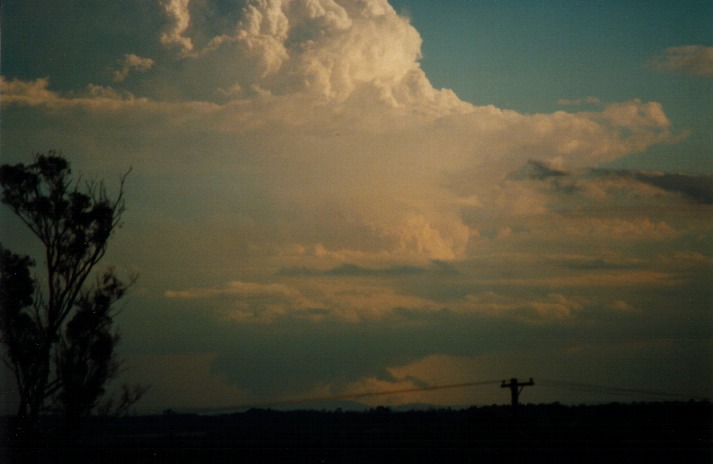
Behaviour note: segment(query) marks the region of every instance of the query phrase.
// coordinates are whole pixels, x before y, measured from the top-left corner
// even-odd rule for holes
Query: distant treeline
[[[60,418],[43,417],[43,442],[39,444],[14,443],[15,450],[6,450],[10,459],[30,455],[35,462],[73,462],[134,463],[152,462],[191,463],[254,462],[324,462],[328,463],[459,462],[501,463],[518,462],[677,462],[710,464],[713,460],[713,405],[707,401],[673,402],[566,406],[561,404],[521,405],[515,418],[509,406],[474,407],[465,409],[439,409],[398,412],[382,407],[359,412],[325,411],[282,411],[254,409],[239,413],[219,415],[181,414],[170,412],[160,415],[113,418],[91,418],[82,438],[72,442],[62,439]]]

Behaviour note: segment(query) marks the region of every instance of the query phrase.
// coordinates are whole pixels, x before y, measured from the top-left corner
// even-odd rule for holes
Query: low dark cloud
[[[612,170],[599,168],[588,171],[581,177],[606,178],[615,178],[628,179],[648,185],[653,186],[668,192],[680,194],[689,199],[701,204],[713,204],[713,175],[707,174],[670,173],[646,171],[624,170]]]
[[[662,189],[670,192],[679,193],[690,199],[700,204],[713,204],[713,175],[695,175],[676,173],[661,173],[631,172],[633,178],[639,181]]]
[[[536,181],[547,182],[551,188],[563,193],[572,193],[579,190],[579,184],[596,179],[620,179],[629,180],[652,186],[668,192],[679,194],[700,204],[713,204],[713,175],[703,174],[674,173],[596,168],[576,171],[568,171],[555,168],[541,161],[529,160],[524,166],[508,175],[507,179],[517,181]]]
[[[563,267],[575,270],[593,271],[602,270],[636,269],[641,267],[641,263],[622,262],[618,262],[601,258],[589,257],[581,257],[560,261],[560,263]]]
[[[429,322],[425,323],[379,323],[358,325],[338,324],[311,325],[292,322],[289,326],[259,328],[242,332],[234,347],[225,347],[212,365],[213,371],[222,375],[233,385],[252,394],[272,397],[329,385],[337,392],[348,384],[367,377],[387,381],[394,380],[388,368],[408,364],[435,353],[458,356],[475,356],[502,348],[527,345],[532,328],[525,325],[513,326],[502,321],[476,316],[458,316],[449,311],[444,310],[410,322]],[[279,343],[275,344],[275,334],[280,333]],[[555,336],[554,345],[560,344]]]
[[[557,169],[542,161],[530,159],[524,166],[508,175],[508,179],[513,180],[524,180],[528,179],[535,180],[543,180],[568,176],[570,173],[564,170]]]

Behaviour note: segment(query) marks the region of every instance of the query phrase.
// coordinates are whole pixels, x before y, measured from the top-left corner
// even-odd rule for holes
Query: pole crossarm
[[[508,384],[506,380],[502,380],[501,388],[509,388],[511,392],[511,403],[513,411],[516,411],[518,404],[519,400],[519,396],[523,389],[527,386],[531,386],[535,385],[534,381],[531,377],[528,382],[518,382],[517,378],[511,378]]]

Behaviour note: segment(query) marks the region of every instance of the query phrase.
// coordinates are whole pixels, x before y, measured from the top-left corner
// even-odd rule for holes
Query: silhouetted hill
[[[343,411],[350,411],[361,412],[369,409],[369,406],[357,401],[345,400],[326,400],[324,401],[318,401],[282,406],[276,409],[283,411],[302,411],[306,410],[321,411],[327,412],[340,410]]]
[[[281,411],[254,409],[241,413],[217,415],[174,414],[118,418],[92,418],[82,440],[69,447],[58,438],[61,423],[58,418],[45,417],[45,441],[30,452],[39,462],[59,462],[62,455],[72,462],[132,463],[157,462],[168,463],[279,462],[309,463],[476,462],[485,463],[534,462],[619,463],[657,462],[712,463],[713,407],[709,402],[612,404],[595,406],[521,405],[516,419],[508,406],[497,406],[397,412],[381,407],[363,411]]]

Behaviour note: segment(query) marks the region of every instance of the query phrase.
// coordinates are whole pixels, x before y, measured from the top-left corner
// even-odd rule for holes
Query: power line
[[[317,402],[326,401],[333,401],[357,399],[380,396],[405,394],[410,393],[462,388],[495,384],[499,384],[501,380],[487,380],[489,381],[468,382],[464,383],[418,387],[388,390],[364,392],[358,392],[339,395],[304,397],[273,401],[260,404],[228,406],[217,408],[209,408],[207,411],[215,412],[229,410],[238,410],[267,408],[279,406],[285,406]]]
[[[481,386],[497,384],[501,384],[501,380],[489,380],[485,381],[475,381],[462,383],[406,388],[387,390],[349,393],[338,395],[310,396],[284,399],[261,403],[245,404],[208,408],[202,408],[199,410],[206,413],[213,412],[254,409],[263,409],[275,407],[330,401],[351,400],[390,395],[394,395]],[[713,395],[692,395],[654,390],[628,388],[550,379],[538,379],[537,385],[552,388],[584,392],[634,397],[648,396],[653,397],[666,397],[686,400],[690,399],[709,400]]]
[[[641,396],[666,397],[682,399],[699,399],[708,400],[711,395],[692,395],[654,390],[629,388],[591,384],[576,382],[547,379],[539,379],[538,384],[542,386],[548,387],[565,389],[569,390],[596,393],[600,393],[612,395],[635,396]]]

